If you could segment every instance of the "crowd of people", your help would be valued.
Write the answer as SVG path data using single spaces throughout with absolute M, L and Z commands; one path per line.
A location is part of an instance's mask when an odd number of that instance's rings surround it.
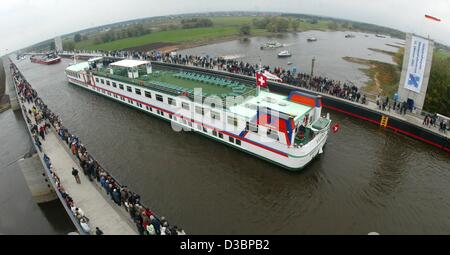
M 323 93 L 327 93 L 334 96 L 365 104 L 367 103 L 366 95 L 362 95 L 357 86 L 349 82 L 342 82 L 319 76 L 312 76 L 305 73 L 297 72 L 295 67 L 291 70 L 287 70 L 281 67 L 272 67 L 268 65 L 251 64 L 240 60 L 222 57 L 200 56 L 169 53 L 163 53 L 156 51 L 142 52 L 144 51 L 98 51 L 90 53 L 102 54 L 104 56 L 118 58 L 130 58 L 164 62 L 168 63 L 193 66 L 207 69 L 211 69 L 249 76 L 255 76 L 256 72 L 262 68 L 278 76 L 284 83 L 317 91 Z
M 138 232 L 142 235 L 185 235 L 184 230 L 174 225 L 170 225 L 168 221 L 163 217 L 159 217 L 141 203 L 141 199 L 139 195 L 133 192 L 126 186 L 122 185 L 97 162 L 88 152 L 86 148 L 81 142 L 80 138 L 69 131 L 63 124 L 58 115 L 51 111 L 38 95 L 37 93 L 21 74 L 15 65 L 11 63 L 11 71 L 17 87 L 19 96 L 22 103 L 27 102 L 31 106 L 29 110 L 24 113 L 27 122 L 30 126 L 34 142 L 40 151 L 43 152 L 41 139 L 45 142 L 45 136 L 53 127 L 60 139 L 66 143 L 70 152 L 77 158 L 82 171 L 89 181 L 97 182 L 116 205 L 124 208 L 128 213 L 135 224 Z M 82 209 L 76 206 L 72 198 L 64 189 L 58 176 L 54 170 L 49 157 L 44 153 L 43 158 L 56 185 L 58 191 L 65 201 L 66 205 L 70 208 L 73 214 L 81 227 L 86 234 L 103 234 L 103 231 L 97 227 L 93 231 L 89 225 L 89 219 L 85 214 Z M 77 183 L 81 182 L 78 175 L 78 169 L 71 169 Z
M 130 58 L 139 59 L 184 65 L 189 65 L 209 69 L 214 69 L 249 76 L 255 76 L 255 73 L 262 68 L 280 77 L 283 83 L 304 88 L 315 91 L 328 94 L 351 101 L 363 104 L 368 104 L 368 100 L 367 95 L 362 93 L 359 88 L 350 82 L 343 82 L 320 76 L 312 76 L 309 74 L 298 72 L 295 67 L 290 71 L 280 67 L 271 67 L 267 65 L 261 66 L 234 59 L 229 59 L 221 57 L 186 55 L 171 53 L 163 53 L 156 51 L 151 51 L 147 52 L 141 51 L 96 51 L 91 53 L 101 54 L 104 56 L 118 58 Z M 382 111 L 395 112 L 401 115 L 405 115 L 413 110 L 405 101 L 400 101 L 397 93 L 392 99 L 385 96 L 377 95 L 375 101 L 377 108 Z M 439 121 L 439 131 L 445 132 L 449 128 L 450 124 L 447 120 L 443 119 Z M 430 120 L 431 116 L 425 116 L 424 125 L 431 127 L 437 127 L 436 123 Z
M 450 131 L 450 125 L 449 120 L 448 120 L 444 118 L 440 118 L 436 113 L 434 114 L 426 114 L 422 123 L 424 126 L 438 128 L 440 132 L 446 133 L 449 129 Z

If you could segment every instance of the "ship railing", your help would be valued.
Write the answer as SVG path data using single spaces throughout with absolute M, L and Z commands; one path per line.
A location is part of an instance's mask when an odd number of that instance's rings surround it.
M 192 100 L 200 98 L 201 98 L 202 103 L 207 97 L 208 96 L 200 95 L 194 95 L 194 93 L 183 94 L 183 91 L 173 89 L 146 81 L 141 80 L 137 81 L 133 79 L 126 77 L 118 75 L 107 73 L 103 70 L 91 70 L 90 72 L 97 75 L 104 77 L 109 78 L 123 82 L 141 86 L 156 90 L 161 92 L 179 96 L 179 95 L 183 95 L 187 97 Z M 222 105 L 224 109 L 225 107 L 226 102 L 225 98 L 219 97 L 222 101 Z M 251 93 L 254 91 L 250 91 L 246 93 Z

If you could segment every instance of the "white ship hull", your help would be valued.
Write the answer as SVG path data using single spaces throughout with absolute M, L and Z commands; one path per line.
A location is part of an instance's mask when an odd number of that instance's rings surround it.
M 172 126 L 182 127 L 186 130 L 190 130 L 201 134 L 218 141 L 283 167 L 289 170 L 296 171 L 302 169 L 318 155 L 320 154 L 327 140 L 330 128 L 329 125 L 315 136 L 315 138 L 302 147 L 296 146 L 289 146 L 276 142 L 261 141 L 257 135 L 251 132 L 243 137 L 238 133 L 230 131 L 227 125 L 223 126 L 219 129 L 214 120 L 205 117 L 198 118 L 182 111 L 175 112 L 170 104 L 167 103 L 168 97 L 174 97 L 173 95 L 165 94 L 159 91 L 154 91 L 148 88 L 143 89 L 142 87 L 136 85 L 114 80 L 99 76 L 88 77 L 86 74 L 80 74 L 80 77 L 67 76 L 69 82 L 76 85 L 145 112 L 156 116 L 172 123 Z M 144 94 L 138 95 L 125 89 L 116 88 L 96 81 L 96 79 L 112 82 L 116 82 L 124 85 L 124 87 L 132 87 L 132 92 L 136 88 L 147 91 L 152 93 L 152 98 L 145 97 Z M 155 99 L 155 94 L 162 95 L 165 101 L 161 102 Z

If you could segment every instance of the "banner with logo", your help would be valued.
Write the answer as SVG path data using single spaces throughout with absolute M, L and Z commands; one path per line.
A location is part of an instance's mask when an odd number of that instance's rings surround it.
M 415 36 L 411 36 L 411 43 L 410 54 L 407 69 L 405 80 L 404 88 L 419 93 L 421 89 L 423 82 L 428 53 L 429 41 L 425 39 Z

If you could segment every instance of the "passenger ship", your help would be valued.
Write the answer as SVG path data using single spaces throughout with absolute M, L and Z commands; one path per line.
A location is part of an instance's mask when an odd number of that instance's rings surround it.
M 321 98 L 294 90 L 287 96 L 275 94 L 242 80 L 231 78 L 225 74 L 197 69 L 192 69 L 180 66 L 159 64 L 154 68 L 149 61 L 127 59 L 114 62 L 110 59 L 100 57 L 69 66 L 65 71 L 69 82 L 171 122 L 173 128 L 177 130 L 188 130 L 200 133 L 208 137 L 266 160 L 293 171 L 301 169 L 322 151 L 328 137 L 331 122 L 330 118 L 321 116 Z
M 59 63 L 61 61 L 61 57 L 60 57 L 54 53 L 48 53 L 44 55 L 33 55 L 29 58 L 32 63 L 36 63 L 48 65 Z

